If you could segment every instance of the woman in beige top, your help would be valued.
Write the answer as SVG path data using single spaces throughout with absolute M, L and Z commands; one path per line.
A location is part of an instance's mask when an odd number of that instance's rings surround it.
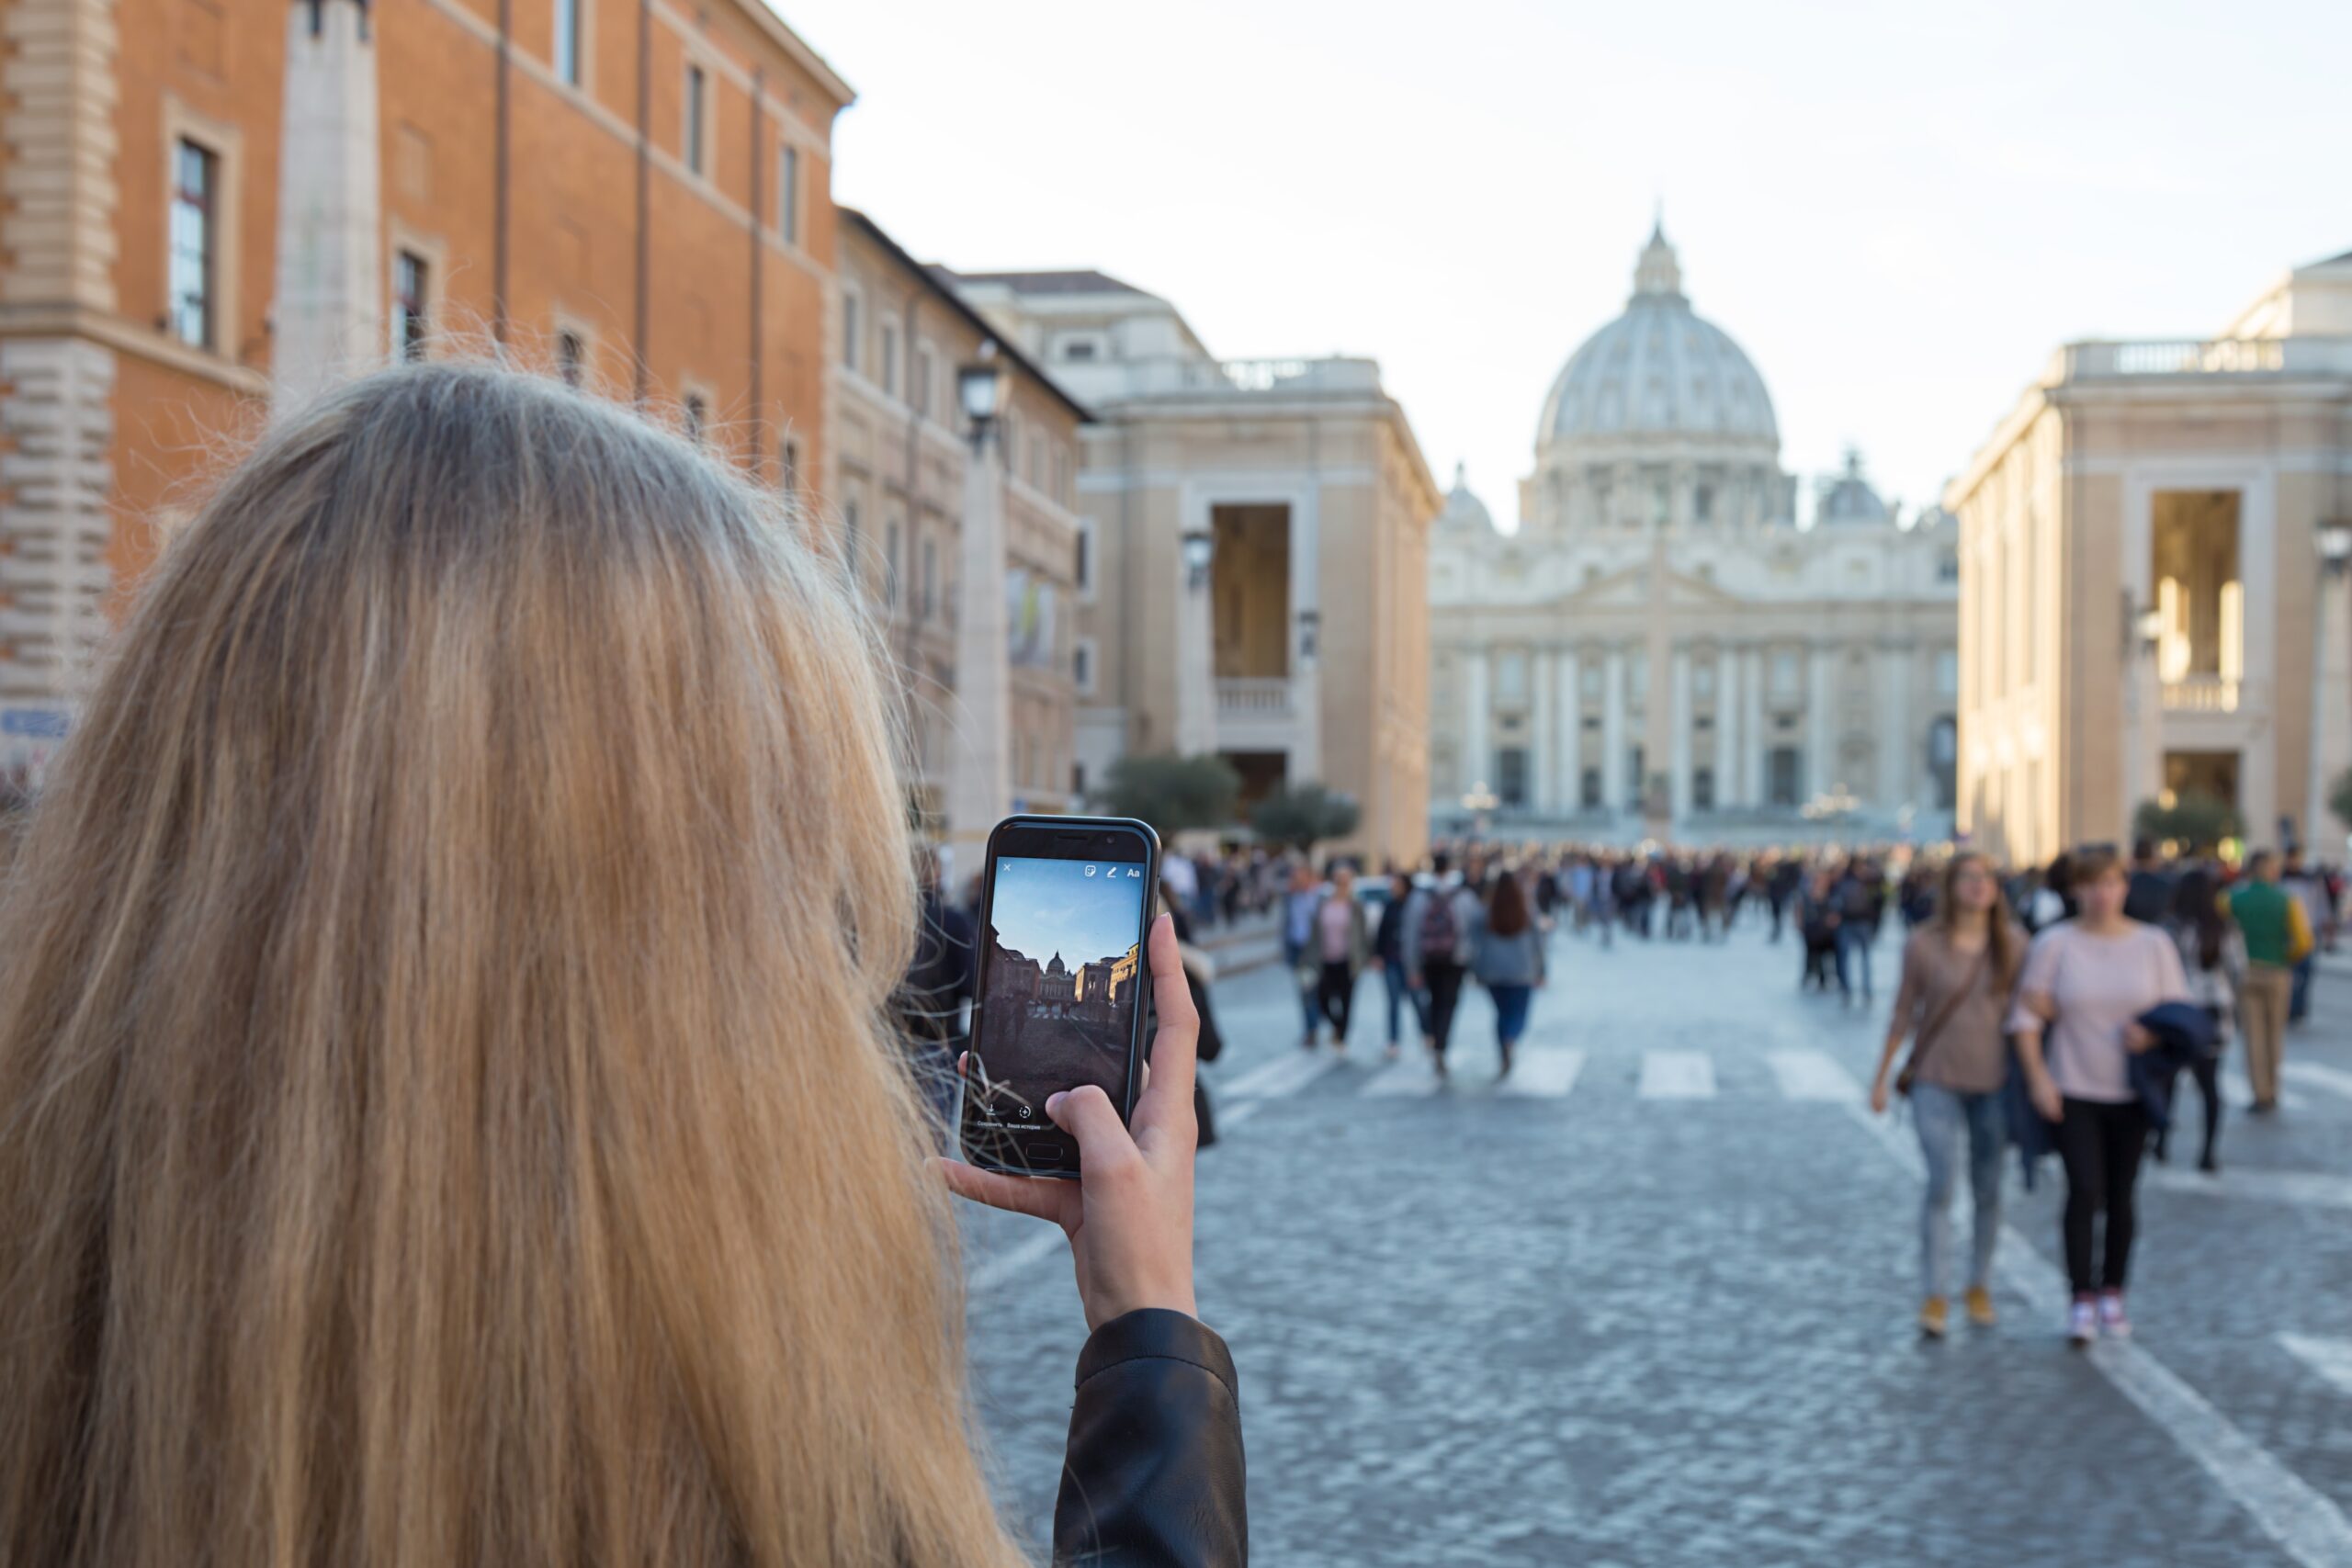
M 2003 1027 L 2012 986 L 2026 952 L 2026 938 L 2003 909 L 1997 879 L 1984 856 L 1963 851 L 1945 867 L 1935 917 L 1912 934 L 1905 948 L 1900 985 L 1871 1094 L 1872 1111 L 1883 1114 L 1889 1103 L 1889 1073 L 1905 1039 L 1914 1037 L 1911 1100 L 1928 1173 L 1922 1216 L 1923 1333 L 1939 1338 L 1946 1332 L 1952 1247 L 1951 1207 L 1961 1140 L 1966 1134 L 1973 1211 L 1973 1253 L 1965 1305 L 1972 1322 L 1987 1326 L 1996 1319 L 1989 1290 L 1990 1270 L 2001 1221 L 2001 1162 L 2006 1138 L 2001 1095 L 2008 1059 Z

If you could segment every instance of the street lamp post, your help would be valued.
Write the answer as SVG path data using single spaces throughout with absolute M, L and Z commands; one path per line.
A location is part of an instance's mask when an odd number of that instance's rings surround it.
M 976 360 L 957 368 L 957 398 L 969 423 L 970 454 L 966 462 L 956 592 L 955 726 L 946 814 L 949 837 L 959 857 L 974 869 L 980 863 L 989 832 L 1011 806 L 1009 659 L 1001 447 L 997 435 L 1006 391 L 1004 366 L 992 341 L 984 343 Z
M 2303 838 L 2307 850 L 2317 853 L 2328 834 L 2327 790 L 2335 769 L 2345 766 L 2352 746 L 2346 745 L 2346 728 L 2352 724 L 2352 665 L 2343 631 L 2333 625 L 2335 601 L 2344 596 L 2347 575 L 2352 575 L 2352 519 L 2323 521 L 2314 533 L 2319 570 L 2315 588 L 2312 699 Z
M 1216 551 L 1215 535 L 1207 526 L 1195 526 L 1185 531 L 1179 540 L 1185 581 L 1179 613 L 1176 682 L 1175 743 L 1178 753 L 1191 757 L 1216 751 L 1216 696 L 1214 672 L 1211 577 Z

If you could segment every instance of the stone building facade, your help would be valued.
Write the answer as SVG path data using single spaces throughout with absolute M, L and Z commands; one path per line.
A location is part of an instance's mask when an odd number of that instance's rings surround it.
M 2130 838 L 2139 806 L 2202 793 L 2235 808 L 2252 842 L 2316 844 L 2341 859 L 2345 829 L 2326 817 L 2324 784 L 2352 764 L 2352 589 L 2320 556 L 2323 525 L 2352 523 L 2352 253 L 2288 272 L 2211 339 L 2077 343 L 2064 345 L 1945 493 L 1962 537 L 1961 823 L 1973 838 L 2011 861 L 2041 863 L 2069 845 Z
M 1350 358 L 1219 362 L 1169 301 L 1093 271 L 959 276 L 967 298 L 1091 411 L 1077 483 L 1081 536 L 1077 590 L 1078 763 L 1072 787 L 1081 794 L 1126 752 L 1222 753 L 1242 774 L 1244 805 L 1283 784 L 1314 781 L 1355 798 L 1363 813 L 1357 834 L 1336 848 L 1410 863 L 1424 852 L 1428 826 L 1428 531 L 1442 502 L 1403 410 L 1384 389 L 1376 362 Z
M 987 470 L 1003 539 L 997 572 L 1007 615 L 1001 667 L 1009 691 L 1002 811 L 1060 812 L 1074 809 L 1076 682 L 1072 669 L 1081 520 L 1074 508 L 1085 409 L 996 332 L 934 269 L 914 260 L 865 213 L 840 209 L 841 348 L 833 438 L 837 477 L 821 510 L 882 621 L 905 688 L 916 810 L 935 833 L 944 829 L 956 749 L 967 741 L 957 706 L 964 522 L 975 455 L 957 393 L 957 371 L 992 351 L 1006 364 L 1006 402 Z
M 5 124 L 0 149 L 0 762 L 37 766 L 70 720 L 84 659 L 222 449 L 252 432 L 274 399 L 378 358 L 490 340 L 605 389 L 668 406 L 713 443 L 776 482 L 826 484 L 835 228 L 829 187 L 832 126 L 851 90 L 772 10 L 746 0 L 619 6 L 599 0 L 6 0 Z
M 1432 645 L 1431 817 L 1442 830 L 1486 824 L 1510 834 L 1607 842 L 1648 838 L 1730 842 L 1940 836 L 1951 821 L 1958 704 L 1957 555 L 1951 520 L 1934 510 L 1906 521 L 1867 483 L 1858 456 L 1820 488 L 1811 526 L 1795 523 L 1796 481 L 1780 468 L 1778 425 L 1763 378 L 1730 337 L 1690 310 L 1676 254 L 1658 230 L 1641 253 L 1629 305 L 1572 355 L 1544 399 L 1517 533 L 1504 534 L 1458 472 L 1432 547 L 1430 588 Z

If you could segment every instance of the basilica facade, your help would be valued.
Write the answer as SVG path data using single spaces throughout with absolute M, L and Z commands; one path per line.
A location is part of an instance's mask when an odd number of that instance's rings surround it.
M 1504 534 L 1459 471 L 1430 543 L 1431 820 L 1440 832 L 1482 824 L 1498 833 L 1597 841 L 1773 842 L 1804 839 L 1933 839 L 1950 831 L 1957 757 L 1959 558 L 1955 525 L 1937 509 L 1905 519 L 1869 485 L 1859 455 L 1817 486 L 1811 520 L 1797 522 L 1797 481 L 1781 467 L 1778 426 L 1763 378 L 1729 335 L 1694 312 L 1662 227 L 1641 252 L 1627 309 L 1584 342 L 1555 379 L 1538 421 L 1533 471 L 1520 483 L 1518 531 Z

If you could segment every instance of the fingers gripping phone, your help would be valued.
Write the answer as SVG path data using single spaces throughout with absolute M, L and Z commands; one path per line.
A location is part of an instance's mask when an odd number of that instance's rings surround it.
M 1050 1095 L 1091 1083 L 1102 1087 L 1125 1121 L 1131 1117 L 1137 1088 L 1149 971 L 1143 948 L 1159 875 L 1159 842 L 1150 826 L 1125 818 L 1015 816 L 1000 822 L 989 837 L 984 873 L 978 980 L 957 1120 L 962 1156 L 974 1166 L 1013 1173 L 1073 1178 L 1080 1174 L 1078 1144 L 1046 1117 L 1045 1104 Z

